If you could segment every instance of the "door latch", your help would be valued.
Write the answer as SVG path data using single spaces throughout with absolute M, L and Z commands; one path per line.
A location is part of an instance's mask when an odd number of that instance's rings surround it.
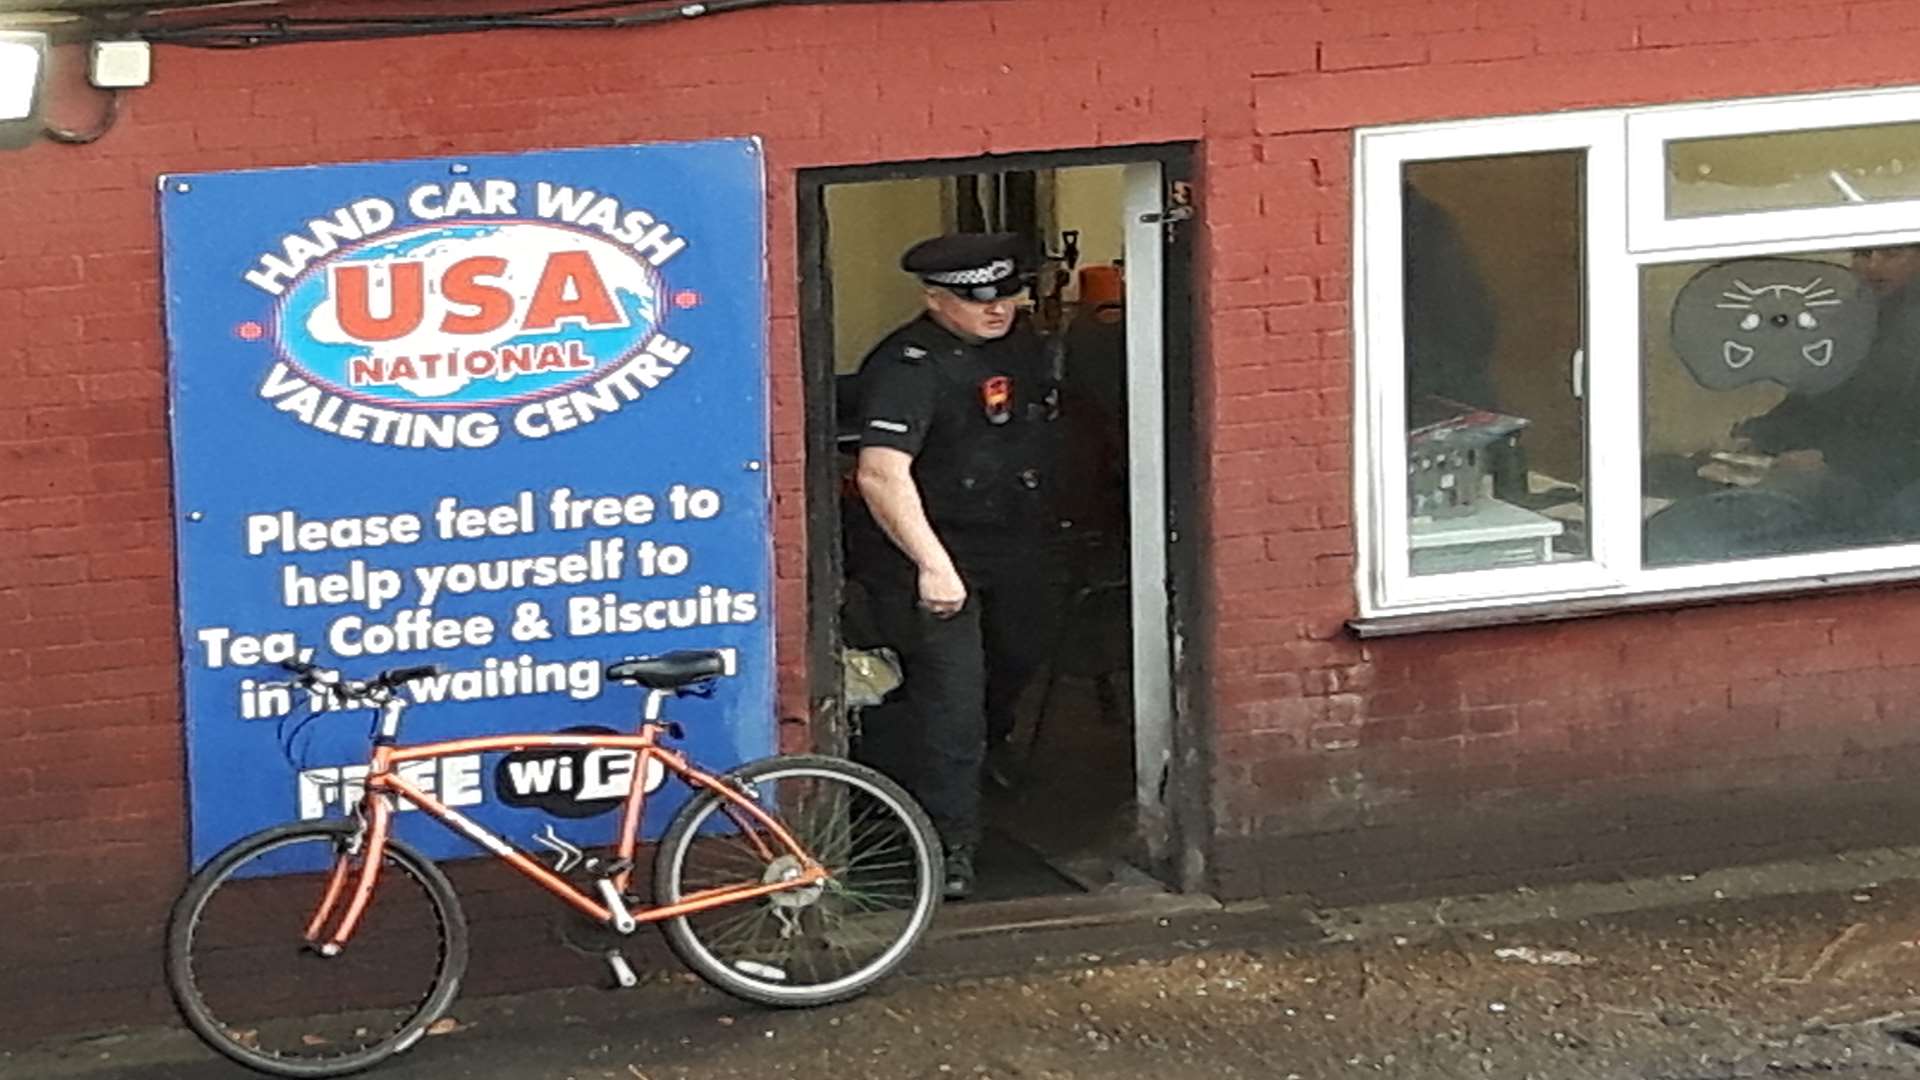
M 1172 226 L 1192 220 L 1195 215 L 1192 186 L 1188 181 L 1175 181 L 1168 186 L 1166 205 L 1161 211 L 1143 214 L 1140 218 L 1141 224 L 1161 224 L 1167 226 L 1170 235 Z

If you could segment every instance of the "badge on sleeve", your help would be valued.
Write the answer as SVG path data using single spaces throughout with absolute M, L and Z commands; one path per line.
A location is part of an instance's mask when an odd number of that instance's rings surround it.
M 1011 419 L 1013 410 L 1013 385 L 1011 377 L 999 375 L 987 378 L 980 385 L 980 389 L 984 414 L 989 422 L 997 425 L 1006 423 Z

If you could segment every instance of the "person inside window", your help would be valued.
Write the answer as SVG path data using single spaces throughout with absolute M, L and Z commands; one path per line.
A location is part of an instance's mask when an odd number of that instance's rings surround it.
M 1772 410 L 1734 427 L 1740 446 L 1773 456 L 1766 485 L 1802 496 L 1823 517 L 1835 539 L 1858 542 L 1875 539 L 1884 530 L 1912 533 L 1920 522 L 1920 412 L 1920 243 L 1854 250 L 1850 266 L 1877 296 L 1878 310 L 1874 341 L 1856 373 L 1839 387 L 1821 394 L 1791 394 Z
M 1499 408 L 1492 372 L 1496 327 L 1493 304 L 1482 275 L 1462 240 L 1458 226 L 1449 212 L 1410 183 L 1403 186 L 1405 259 L 1403 281 L 1405 321 L 1406 380 L 1410 417 L 1420 410 L 1415 405 L 1428 397 L 1487 409 Z

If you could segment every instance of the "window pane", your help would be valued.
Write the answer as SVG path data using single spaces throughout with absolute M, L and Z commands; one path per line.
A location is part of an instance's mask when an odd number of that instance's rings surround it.
M 1653 266 L 1642 269 L 1644 380 L 1644 539 L 1647 565 L 1658 566 L 1856 547 L 1920 538 L 1920 347 L 1920 245 Z
M 1581 187 L 1584 152 L 1567 151 L 1408 164 L 1403 175 L 1404 222 L 1407 453 L 1411 572 L 1418 574 L 1491 569 L 1587 556 L 1585 413 L 1576 387 L 1575 354 L 1583 342 Z
M 1673 141 L 1667 144 L 1667 213 L 1671 219 L 1765 210 L 1820 207 L 1920 197 L 1920 122 L 1900 123 Z

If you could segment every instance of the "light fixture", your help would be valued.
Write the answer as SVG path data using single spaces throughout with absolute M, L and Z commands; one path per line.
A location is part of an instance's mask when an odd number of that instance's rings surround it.
M 0 147 L 21 147 L 38 136 L 43 128 L 40 115 L 41 91 L 47 65 L 48 37 L 44 32 L 0 30 Z

